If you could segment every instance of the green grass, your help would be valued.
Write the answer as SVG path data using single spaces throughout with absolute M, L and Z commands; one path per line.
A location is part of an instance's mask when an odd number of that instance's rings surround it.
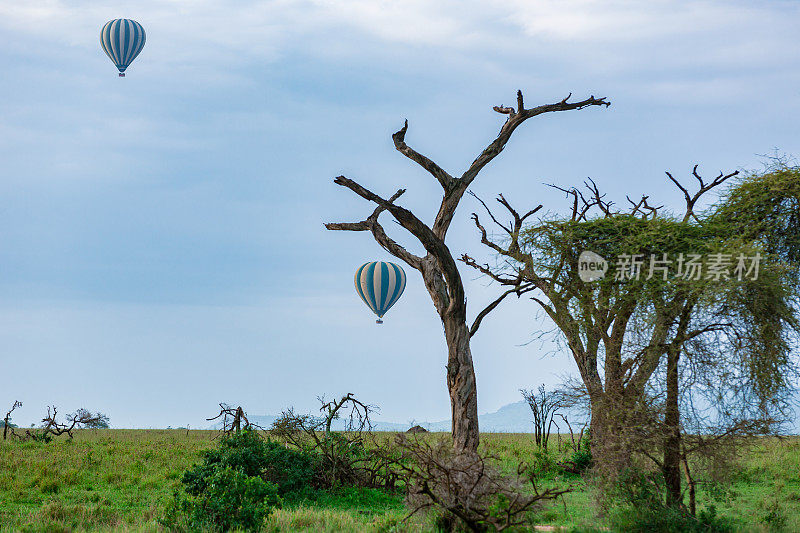
M 182 473 L 199 459 L 199 452 L 214 446 L 215 432 L 176 430 L 84 430 L 77 433 L 73 441 L 61 438 L 49 444 L 0 440 L 0 531 L 62 532 L 75 531 L 159 531 L 156 519 L 174 490 L 179 489 Z M 800 438 L 760 440 L 740 458 L 731 483 L 699 487 L 698 507 L 714 504 L 720 514 L 732 518 L 741 531 L 800 531 Z M 431 530 L 431 525 L 424 516 L 402 521 L 407 514 L 401 496 L 373 490 L 343 488 L 333 493 L 317 493 L 304 500 L 290 502 L 269 517 L 266 531 L 410 531 Z M 602 526 L 590 490 L 579 476 L 566 474 L 545 477 L 539 488 L 572 486 L 575 490 L 540 512 L 538 523 L 562 526 L 567 530 Z M 535 447 L 529 434 L 484 434 L 483 447 L 499 458 L 500 467 L 512 472 L 521 461 L 535 463 Z M 559 443 L 556 436 L 551 442 L 551 461 L 557 460 Z

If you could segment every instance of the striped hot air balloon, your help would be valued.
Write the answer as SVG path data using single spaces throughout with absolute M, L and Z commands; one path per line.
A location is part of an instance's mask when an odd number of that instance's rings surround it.
M 401 267 L 393 263 L 377 261 L 366 263 L 357 269 L 355 276 L 355 285 L 357 293 L 367 306 L 379 317 L 376 323 L 383 324 L 382 317 L 397 301 L 403 293 L 406 283 L 406 275 Z
M 120 77 L 125 77 L 125 70 L 140 53 L 145 43 L 146 36 L 143 27 L 136 21 L 129 19 L 115 19 L 106 23 L 101 30 L 100 39 L 102 48 L 118 69 Z

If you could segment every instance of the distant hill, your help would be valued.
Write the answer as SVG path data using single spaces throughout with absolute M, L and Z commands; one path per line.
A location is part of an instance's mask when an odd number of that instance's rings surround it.
M 532 413 L 527 403 L 522 400 L 502 407 L 496 411 L 479 415 L 479 425 L 481 433 L 533 433 Z M 383 431 L 402 432 L 417 424 L 430 431 L 437 432 L 449 432 L 451 428 L 451 422 L 447 420 L 434 422 L 414 420 L 413 422 L 400 423 L 385 421 L 375 421 L 373 427 L 374 431 Z M 251 422 L 265 428 L 269 428 L 278 417 L 274 415 L 253 415 L 248 417 Z M 787 424 L 786 431 L 792 434 L 800 434 L 800 400 L 796 405 L 797 417 L 794 421 Z M 572 412 L 564 412 L 576 433 L 580 430 L 582 419 L 579 414 Z M 555 420 L 563 434 L 569 431 L 559 417 Z M 334 422 L 333 430 L 344 430 L 344 421 L 339 420 Z M 208 429 L 221 429 L 221 423 L 217 423 Z M 553 433 L 558 431 L 554 426 Z
M 480 432 L 517 433 L 533 433 L 532 413 L 527 403 L 522 400 L 502 407 L 496 411 L 479 415 Z M 416 420 L 412 423 L 402 423 L 383 421 L 375 421 L 373 429 L 377 431 L 392 431 L 397 432 L 404 431 L 416 423 L 429 431 L 438 432 L 448 432 L 452 429 L 450 420 L 432 422 Z M 253 423 L 268 429 L 278 417 L 274 415 L 252 415 L 247 418 Z M 579 429 L 581 423 L 574 423 L 573 419 L 577 421 L 578 417 L 571 414 L 567 414 L 575 430 Z M 338 420 L 333 423 L 333 429 L 340 430 L 344 428 L 345 421 Z M 217 429 L 221 428 L 221 423 L 217 423 L 208 429 Z M 563 427 L 561 431 L 567 431 L 567 427 Z
M 479 415 L 479 425 L 481 433 L 533 433 L 533 417 L 529 405 L 524 401 L 519 401 L 502 407 L 494 412 Z M 431 431 L 451 431 L 451 422 L 447 420 L 429 423 L 419 422 L 420 425 Z M 565 412 L 563 413 L 569 418 L 574 430 L 578 432 L 580 425 L 580 417 L 573 413 Z M 567 428 L 561 422 L 562 431 L 566 432 Z M 554 425 L 553 432 L 557 431 Z M 560 418 L 556 422 L 561 423 Z

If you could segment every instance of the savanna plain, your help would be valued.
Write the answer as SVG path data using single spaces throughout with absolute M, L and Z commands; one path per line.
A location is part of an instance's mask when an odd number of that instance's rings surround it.
M 183 473 L 201 460 L 203 451 L 217 447 L 218 432 L 195 430 L 163 430 L 85 429 L 76 432 L 72 440 L 62 436 L 49 443 L 9 440 L 0 442 L 0 531 L 51 532 L 94 531 L 163 531 L 158 519 L 175 491 L 180 490 Z M 697 490 L 698 508 L 710 508 L 728 518 L 736 531 L 800 531 L 800 437 L 768 437 L 755 439 L 735 457 L 733 471 L 724 482 L 700 483 Z M 410 517 L 401 492 L 343 487 L 306 500 L 285 501 L 265 519 L 264 531 L 436 531 L 436 524 L 421 512 Z M 569 487 L 573 490 L 544 506 L 536 515 L 537 529 L 561 531 L 597 531 L 606 528 L 587 479 L 554 466 L 569 455 L 568 436 L 554 435 L 547 453 L 538 452 L 530 434 L 482 434 L 482 447 L 493 455 L 502 469 L 513 470 L 523 460 L 535 465 L 539 472 L 540 487 Z M 421 438 L 438 438 L 434 433 Z

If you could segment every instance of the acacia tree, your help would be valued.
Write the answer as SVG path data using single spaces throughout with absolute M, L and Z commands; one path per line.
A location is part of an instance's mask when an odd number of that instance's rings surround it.
M 666 343 L 662 347 L 662 370 L 652 377 L 648 385 L 665 398 L 649 443 L 662 448 L 662 455 L 648 455 L 662 470 L 668 505 L 683 506 L 681 465 L 689 488 L 689 509 L 695 514 L 694 480 L 686 456 L 690 454 L 712 457 L 729 454 L 733 445 L 744 437 L 773 432 L 786 417 L 787 397 L 791 394 L 796 368 L 791 356 L 800 332 L 798 297 L 800 286 L 800 171 L 782 165 L 763 174 L 737 178 L 712 207 L 695 213 L 696 198 L 669 173 L 668 177 L 682 192 L 687 205 L 682 217 L 659 216 L 672 226 L 659 229 L 671 242 L 660 242 L 659 247 L 673 255 L 698 253 L 722 261 L 706 275 L 649 284 L 640 301 L 641 322 L 644 326 L 673 321 Z M 693 173 L 703 191 L 729 179 L 722 175 L 707 184 L 694 168 Z M 759 259 L 745 264 L 746 257 Z
M 492 242 L 476 214 L 474 219 L 484 243 L 509 262 L 497 268 L 479 265 L 467 255 L 461 259 L 505 285 L 518 286 L 532 282 L 540 292 L 532 297 L 545 310 L 566 339 L 591 401 L 593 446 L 609 474 L 628 465 L 634 449 L 650 457 L 663 471 L 669 504 L 681 505 L 680 460 L 686 464 L 686 445 L 681 454 L 679 368 L 681 352 L 688 353 L 695 375 L 706 374 L 705 388 L 714 394 L 725 424 L 703 428 L 722 437 L 763 430 L 770 418 L 767 406 L 786 390 L 785 370 L 789 369 L 787 331 L 796 327 L 792 305 L 793 278 L 784 263 L 763 268 L 760 280 L 728 283 L 727 276 L 675 279 L 676 269 L 661 258 L 679 258 L 678 270 L 688 271 L 688 257 L 693 254 L 709 256 L 753 249 L 781 238 L 777 245 L 787 259 L 792 250 L 799 256 L 796 233 L 771 230 L 790 227 L 796 217 L 799 180 L 784 178 L 761 183 L 756 196 L 751 190 L 729 196 L 737 200 L 710 212 L 694 211 L 701 196 L 738 174 L 722 174 L 707 183 L 694 168 L 693 173 L 700 186 L 694 194 L 668 174 L 685 195 L 686 209 L 682 215 L 663 214 L 643 196 L 627 213 L 615 209 L 591 182 L 589 196 L 576 189 L 562 189 L 573 199 L 571 216 L 538 221 L 523 230 L 523 220 L 502 196 L 498 200 L 514 216 L 514 227 L 506 226 L 506 242 Z M 581 251 L 597 251 L 605 258 L 628 257 L 628 269 L 633 267 L 632 257 L 656 258 L 663 272 L 621 280 L 615 275 L 588 282 L 578 275 Z M 776 214 L 777 183 L 783 184 L 786 209 Z M 655 401 L 651 390 L 654 383 L 667 399 Z M 653 447 L 663 447 L 663 460 L 652 453 Z M 665 372 L 655 375 L 666 358 Z M 747 408 L 750 401 L 760 408 Z
M 464 286 L 453 255 L 445 243 L 446 235 L 460 201 L 481 170 L 503 150 L 515 129 L 528 119 L 549 112 L 574 110 L 594 106 L 608 106 L 611 102 L 593 96 L 578 102 L 568 103 L 571 94 L 559 102 L 525 109 L 522 92 L 517 91 L 517 107 L 495 106 L 494 111 L 508 116 L 498 135 L 478 156 L 459 177 L 454 177 L 429 158 L 409 147 L 405 141 L 409 122 L 391 136 L 398 151 L 422 167 L 438 181 L 443 190 L 443 197 L 433 224 L 429 227 L 410 211 L 395 203 L 406 189 L 399 189 L 387 200 L 345 176 L 336 177 L 333 182 L 349 189 L 359 196 L 378 205 L 371 215 L 359 222 L 324 224 L 328 230 L 370 231 L 378 244 L 388 252 L 419 272 L 443 325 L 448 352 L 447 365 L 447 382 L 451 403 L 453 447 L 456 452 L 476 452 L 479 440 L 476 381 L 470 346 L 470 338 L 477 330 L 482 319 L 513 291 L 520 295 L 521 288 L 517 287 L 507 291 L 479 313 L 470 327 L 467 323 L 466 300 Z M 378 219 L 384 211 L 388 211 L 400 225 L 419 241 L 426 252 L 425 256 L 414 255 L 388 236 Z
M 754 173 L 737 180 L 702 217 L 703 225 L 714 231 L 718 243 L 730 250 L 743 247 L 760 256 L 758 275 L 753 278 L 695 286 L 694 296 L 685 299 L 674 339 L 666 348 L 667 361 L 665 378 L 666 398 L 664 423 L 666 431 L 662 468 L 670 502 L 682 504 L 679 460 L 683 463 L 685 477 L 689 486 L 690 510 L 695 511 L 694 481 L 689 471 L 687 452 L 715 453 L 718 448 L 743 435 L 769 432 L 787 418 L 788 398 L 793 391 L 798 369 L 791 356 L 800 341 L 800 169 L 777 159 L 762 173 Z M 695 407 L 697 397 L 702 403 L 713 404 L 714 418 L 708 424 Z M 687 340 L 682 333 L 713 322 L 721 324 Z M 690 426 L 682 434 L 680 425 Z M 682 418 L 679 397 L 684 405 Z
M 525 225 L 530 213 L 521 216 L 501 194 L 498 201 L 513 218 L 512 225 L 502 225 L 487 206 L 483 204 L 492 220 L 506 233 L 503 240 L 492 240 L 477 214 L 473 213 L 473 219 L 480 233 L 482 243 L 498 254 L 502 261 L 495 267 L 478 264 L 471 256 L 463 255 L 461 260 L 505 286 L 533 288 L 533 299 L 550 318 L 568 346 L 590 399 L 593 448 L 612 473 L 628 465 L 631 452 L 628 439 L 631 432 L 637 432 L 649 407 L 643 400 L 647 382 L 658 367 L 682 307 L 671 298 L 659 293 L 656 279 L 647 280 L 638 276 L 623 283 L 616 282 L 614 272 L 594 282 L 584 281 L 578 274 L 580 253 L 590 250 L 609 260 L 623 254 L 647 256 L 676 248 L 671 236 L 675 221 L 657 216 L 660 206 L 652 206 L 644 195 L 626 211 L 621 211 L 605 198 L 592 180 L 586 183 L 588 194 L 577 188 L 559 188 L 572 200 L 568 216 L 553 215 Z M 659 308 L 644 340 L 631 338 L 630 329 L 645 300 L 649 309 Z M 689 196 L 687 216 L 691 218 L 694 206 L 703 195 L 737 173 L 719 176 L 710 183 L 702 182 L 696 193 Z M 689 228 L 696 233 L 702 233 L 702 226 Z M 694 241 L 703 241 L 703 235 L 696 235 Z M 654 296 L 647 301 L 642 298 L 648 294 Z

